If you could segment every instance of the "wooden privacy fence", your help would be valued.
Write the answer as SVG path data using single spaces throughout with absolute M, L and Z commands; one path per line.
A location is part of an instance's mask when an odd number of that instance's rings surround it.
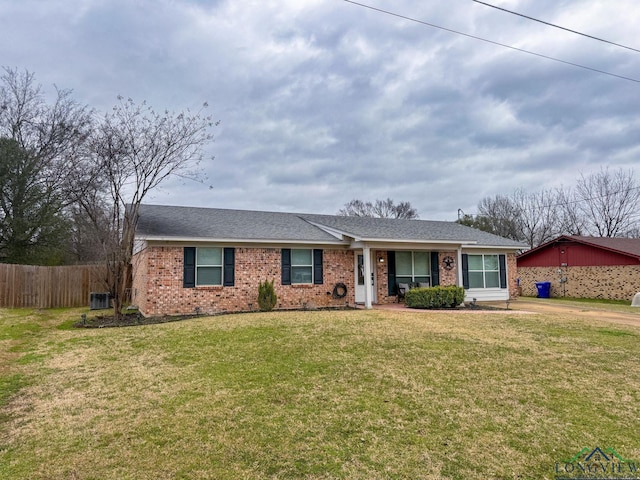
M 79 307 L 89 306 L 90 292 L 105 292 L 104 277 L 105 267 L 100 265 L 58 266 L 54 267 L 5 264 L 0 264 L 0 307 L 9 308 L 29 307 L 34 308 Z

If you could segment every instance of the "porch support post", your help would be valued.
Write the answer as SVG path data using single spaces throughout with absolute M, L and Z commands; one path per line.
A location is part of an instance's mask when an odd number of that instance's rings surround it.
M 457 286 L 463 286 L 463 282 L 462 261 L 462 246 L 460 246 L 457 250 L 456 273 L 457 271 Z
M 365 245 L 363 248 L 364 277 L 364 303 L 365 309 L 372 309 L 372 300 L 373 296 L 372 285 L 371 278 L 372 280 L 371 256 L 369 247 Z

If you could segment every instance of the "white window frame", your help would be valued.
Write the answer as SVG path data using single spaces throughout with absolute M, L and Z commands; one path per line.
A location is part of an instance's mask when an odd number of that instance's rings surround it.
M 300 285 L 306 285 L 313 284 L 314 274 L 314 254 L 313 249 L 305 248 L 299 248 L 297 249 L 291 249 L 291 266 L 290 264 L 291 272 L 291 284 Z M 309 282 L 301 282 L 295 281 L 294 267 L 311 267 L 311 276 Z M 294 264 L 294 251 L 308 251 L 310 258 L 310 264 Z
M 224 279 L 223 280 L 224 272 L 224 251 L 222 247 L 196 247 L 196 265 L 195 278 L 196 286 L 222 286 Z M 198 282 L 198 268 L 220 268 L 220 283 L 207 283 L 203 284 Z M 198 262 L 199 258 L 199 251 L 202 249 L 216 249 L 220 251 L 220 264 L 201 264 Z
M 468 254 L 468 258 L 467 263 L 468 266 L 467 271 L 469 275 L 469 289 L 495 289 L 500 288 L 500 258 L 499 254 Z M 498 273 L 498 286 L 486 287 L 487 283 L 486 276 L 487 272 L 494 273 Z M 482 278 L 483 286 L 479 287 L 477 286 L 471 287 L 471 273 L 482 273 Z M 486 270 L 485 257 L 488 256 L 496 257 L 497 263 L 497 270 Z M 470 265 L 471 263 L 470 261 L 471 257 L 482 257 L 482 270 L 471 269 Z

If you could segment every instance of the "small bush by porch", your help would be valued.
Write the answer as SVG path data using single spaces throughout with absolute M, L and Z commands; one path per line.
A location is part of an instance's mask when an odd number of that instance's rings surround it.
M 418 288 L 414 288 L 405 293 L 405 303 L 407 307 L 412 308 L 424 309 L 443 308 L 453 308 L 464 302 L 464 288 L 456 286 L 435 286 L 437 287 Z

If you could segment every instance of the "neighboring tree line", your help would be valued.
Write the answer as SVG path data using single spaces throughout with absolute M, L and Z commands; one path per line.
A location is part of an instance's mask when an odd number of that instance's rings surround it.
M 140 104 L 120 97 L 112 110 L 102 115 L 74 100 L 71 91 L 57 88 L 52 103 L 47 100 L 33 73 L 5 67 L 0 79 L 0 262 L 51 265 L 105 261 L 109 275 L 106 281 L 118 313 L 126 288 L 133 248 L 133 235 L 139 206 L 148 193 L 172 175 L 191 176 L 202 156 L 202 148 L 211 138 L 212 119 L 200 112 L 158 113 L 144 103 Z
M 344 207 L 338 211 L 338 215 L 342 216 L 361 217 L 390 218 L 405 219 L 415 219 L 419 218 L 417 210 L 411 206 L 410 202 L 399 202 L 397 205 L 392 199 L 388 198 L 385 200 L 378 199 L 373 202 L 354 199 L 344 205 Z
M 627 171 L 622 169 L 611 171 L 607 168 L 602 168 L 599 172 L 588 175 L 580 175 L 575 186 L 570 188 L 545 189 L 535 192 L 527 192 L 519 188 L 510 195 L 498 195 L 483 198 L 478 205 L 478 215 L 464 215 L 456 221 L 459 223 L 525 243 L 532 249 L 560 235 L 574 235 L 604 237 L 640 237 L 640 185 L 631 170 Z

